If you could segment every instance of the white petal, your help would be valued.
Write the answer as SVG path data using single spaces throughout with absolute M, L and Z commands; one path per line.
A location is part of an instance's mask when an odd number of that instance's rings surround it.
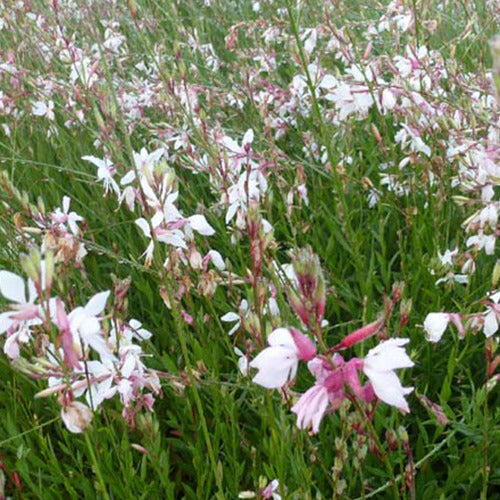
M 381 371 L 388 371 L 400 368 L 405 368 L 414 366 L 414 364 L 410 357 L 408 356 L 402 346 L 408 343 L 410 339 L 397 339 L 393 338 L 382 342 L 377 346 L 369 351 L 364 361 L 364 365 L 367 369 Z
M 238 210 L 239 204 L 240 203 L 237 202 L 233 203 L 229 206 L 225 219 L 226 224 L 228 224 L 234 216 Z
M 95 316 L 99 315 L 104 309 L 106 305 L 107 300 L 110 294 L 110 291 L 105 291 L 99 293 L 95 295 L 90 299 L 85 307 L 85 311 L 88 315 Z
M 268 336 L 267 341 L 270 346 L 285 346 L 291 348 L 295 350 L 296 346 L 292 336 L 289 330 L 285 328 L 277 328 Z
M 486 337 L 488 338 L 493 335 L 498 331 L 498 320 L 497 320 L 495 312 L 491 310 L 485 315 L 484 322 L 483 331 Z
M 429 313 L 426 318 L 423 325 L 426 332 L 426 336 L 427 340 L 434 343 L 439 342 L 442 336 L 448 325 L 449 321 L 449 314 L 445 313 Z
M 125 185 L 129 184 L 135 179 L 136 175 L 134 170 L 130 170 L 120 181 L 121 186 L 122 185 Z
M 224 260 L 222 256 L 218 251 L 214 250 L 210 250 L 208 253 L 215 267 L 220 270 L 224 270 L 226 268 Z
M 151 234 L 149 225 L 146 220 L 147 219 L 142 218 L 138 218 L 135 222 L 137 226 L 139 226 L 143 232 L 145 236 L 150 237 L 151 237 Z
M 209 225 L 204 215 L 193 215 L 188 219 L 192 228 L 200 234 L 206 236 L 210 236 L 215 234 L 215 230 Z
M 402 387 L 400 380 L 394 372 L 390 371 L 382 372 L 369 370 L 365 368 L 364 371 L 372 383 L 373 389 L 378 398 L 388 404 L 396 407 L 406 412 L 409 412 L 409 408 L 404 396 L 412 392 L 414 388 L 410 387 L 406 388 Z
M 298 361 L 294 351 L 285 347 L 278 346 L 264 349 L 255 359 L 250 362 L 250 367 L 259 369 L 258 374 L 254 377 L 253 381 L 258 384 L 268 389 L 282 387 L 296 372 Z
M 233 312 L 228 312 L 219 319 L 224 322 L 231 322 L 238 321 L 240 320 L 240 316 L 237 314 Z
M 6 332 L 14 323 L 10 318 L 10 315 L 13 313 L 9 311 L 2 313 L 0 313 L 0 334 L 2 334 Z
M 0 292 L 6 299 L 17 303 L 22 304 L 26 303 L 25 290 L 25 284 L 23 279 L 19 276 L 9 271 L 0 271 Z
M 66 407 L 61 409 L 61 416 L 65 425 L 70 432 L 77 433 L 83 432 L 89 425 L 93 417 L 92 411 L 84 404 L 78 401 L 73 401 Z
M 121 373 L 124 378 L 128 378 L 131 376 L 136 364 L 134 356 L 128 356 L 123 365 L 121 369 Z
M 78 329 L 83 339 L 88 343 L 90 343 L 93 336 L 100 334 L 100 324 L 98 320 L 94 317 L 86 317 L 80 324 Z
M 246 144 L 250 144 L 253 142 L 254 138 L 254 133 L 252 129 L 248 129 L 244 135 L 243 137 L 242 144 L 244 147 Z
M 108 164 L 106 160 L 103 160 L 98 158 L 94 156 L 88 155 L 90 156 L 83 156 L 82 159 L 90 162 L 99 168 L 106 167 L 108 166 Z

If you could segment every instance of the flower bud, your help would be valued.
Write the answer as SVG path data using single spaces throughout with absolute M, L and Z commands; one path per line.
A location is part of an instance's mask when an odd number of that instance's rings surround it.
M 500 259 L 496 261 L 492 274 L 492 285 L 495 289 L 497 287 L 500 277 Z
M 325 281 L 318 257 L 309 246 L 295 252 L 292 261 L 294 271 L 297 277 L 298 285 L 297 295 L 295 298 L 294 293 L 289 292 L 289 299 L 295 312 L 308 327 L 320 325 L 324 315 L 326 298 Z
M 39 251 L 33 248 L 29 255 L 23 255 L 21 258 L 21 265 L 24 271 L 31 280 L 36 284 L 40 284 L 40 277 L 41 257 Z

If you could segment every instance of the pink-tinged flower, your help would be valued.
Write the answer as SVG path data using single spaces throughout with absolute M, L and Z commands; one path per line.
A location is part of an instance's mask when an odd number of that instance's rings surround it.
M 264 499 L 281 500 L 282 498 L 280 494 L 279 493 L 279 482 L 276 478 L 274 480 L 270 482 L 262 492 L 262 496 Z
M 426 337 L 429 342 L 437 343 L 441 340 L 442 336 L 448 325 L 451 321 L 455 325 L 458 331 L 460 338 L 464 338 L 466 332 L 463 324 L 460 315 L 455 313 L 429 313 L 426 318 L 423 325 L 426 333 Z
M 320 384 L 316 384 L 303 394 L 295 405 L 291 409 L 297 416 L 297 426 L 301 429 L 305 429 L 310 427 L 313 433 L 317 433 L 319 430 L 319 426 L 329 403 L 329 396 L 327 386 Z
M 53 213 L 49 214 L 54 224 L 60 225 L 62 230 L 66 231 L 66 224 L 68 224 L 69 229 L 74 235 L 78 235 L 79 231 L 80 231 L 77 222 L 81 222 L 85 219 L 73 211 L 69 212 L 71 200 L 68 196 L 63 196 L 62 210 L 58 207 Z
M 316 384 L 302 395 L 298 402 L 292 408 L 292 412 L 297 413 L 297 427 L 304 429 L 310 427 L 313 433 L 317 433 L 322 419 L 326 411 L 334 411 L 339 408 L 348 395 L 344 387 L 350 388 L 354 396 L 368 402 L 374 398 L 369 382 L 364 387 L 360 384 L 358 372 L 364 362 L 358 358 L 353 358 L 346 363 L 340 354 L 335 354 L 331 360 L 324 358 L 316 357 L 307 364 L 309 369 L 316 379 Z
M 55 322 L 60 330 L 60 341 L 64 354 L 64 361 L 67 366 L 73 368 L 80 368 L 79 358 L 75 350 L 73 336 L 71 331 L 69 319 L 65 311 L 64 305 L 60 299 L 57 299 L 56 306 Z
M 33 281 L 28 279 L 26 286 L 24 279 L 14 273 L 7 271 L 0 271 L 0 294 L 13 303 L 11 306 L 12 310 L 0 313 L 0 334 L 7 332 L 9 336 L 6 340 L 4 346 L 4 351 L 11 359 L 15 359 L 19 357 L 20 349 L 21 345 L 30 341 L 31 337 L 30 327 L 42 323 L 40 309 L 34 302 L 38 298 Z M 44 286 L 44 276 L 42 276 L 42 289 Z M 45 268 L 42 264 L 42 273 Z
M 28 301 L 26 298 L 25 282 L 21 277 L 9 271 L 0 271 L 0 293 L 3 297 L 24 309 L 28 305 L 32 304 L 36 297 L 36 292 L 32 282 L 28 281 L 29 297 Z M 0 333 L 3 333 L 14 325 L 15 321 L 12 317 L 14 313 L 13 311 L 8 311 L 0 314 Z
M 278 328 L 271 333 L 268 338 L 269 347 L 263 350 L 255 359 L 250 362 L 250 367 L 255 368 L 259 370 L 257 374 L 253 379 L 254 382 L 268 389 L 282 387 L 288 381 L 294 378 L 296 374 L 299 360 L 309 361 L 314 356 L 315 348 L 311 340 L 307 337 L 294 329 Z
M 370 381 L 376 396 L 387 404 L 395 406 L 404 412 L 409 412 L 409 407 L 407 402 L 404 397 L 413 391 L 413 387 L 403 387 L 398 377 L 394 371 L 395 369 L 411 367 L 415 364 L 406 353 L 404 347 L 409 341 L 409 339 L 389 339 L 370 350 L 364 360 L 363 367 L 363 371 Z
M 81 402 L 73 401 L 61 409 L 61 417 L 67 429 L 73 433 L 80 433 L 86 430 L 93 417 L 91 409 Z

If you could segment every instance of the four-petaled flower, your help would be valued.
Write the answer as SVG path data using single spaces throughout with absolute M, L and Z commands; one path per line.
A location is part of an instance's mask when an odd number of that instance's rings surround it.
M 299 360 L 309 361 L 315 355 L 315 347 L 312 341 L 306 336 L 294 329 L 278 328 L 271 333 L 267 339 L 269 346 L 265 349 L 254 359 L 250 362 L 249 367 L 258 369 L 258 372 L 253 379 L 254 382 L 268 389 L 281 387 L 294 378 L 296 374 Z

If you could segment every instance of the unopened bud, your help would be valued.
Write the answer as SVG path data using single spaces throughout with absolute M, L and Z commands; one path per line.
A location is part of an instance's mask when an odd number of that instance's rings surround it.
M 127 0 L 128 7 L 132 17 L 135 19 L 137 16 L 137 5 L 135 1 L 136 0 Z
M 50 290 L 52 286 L 54 273 L 54 255 L 52 251 L 47 251 L 45 254 L 45 288 L 47 291 L 47 295 L 50 295 Z
M 35 283 L 39 283 L 41 259 L 39 251 L 33 248 L 29 255 L 23 255 L 21 258 L 21 265 L 24 271 L 31 280 Z
M 497 287 L 500 277 L 500 260 L 497 260 L 494 267 L 492 274 L 492 283 L 493 287 Z
M 405 326 L 408 323 L 410 314 L 412 309 L 412 300 L 410 299 L 405 299 L 401 301 L 400 310 L 400 323 L 401 327 Z
M 391 429 L 387 430 L 385 435 L 387 443 L 388 443 L 389 449 L 394 450 L 398 449 L 398 439 L 397 435 L 395 431 Z
M 403 426 L 399 426 L 398 431 L 398 435 L 402 442 L 406 443 L 409 441 L 409 437 L 407 432 L 405 428 Z

